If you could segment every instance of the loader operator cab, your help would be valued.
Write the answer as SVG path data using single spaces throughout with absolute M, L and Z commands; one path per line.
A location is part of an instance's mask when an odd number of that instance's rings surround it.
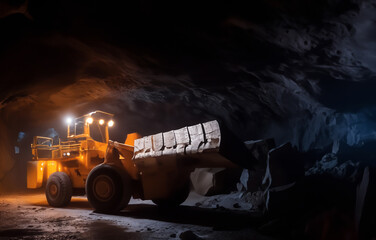
M 98 144 L 105 146 L 109 140 L 109 127 L 114 126 L 114 121 L 112 120 L 113 114 L 101 111 L 95 111 L 76 118 L 66 118 L 67 130 L 67 137 L 65 142 L 60 139 L 56 142 L 53 138 L 40 136 L 35 136 L 31 145 L 33 160 L 54 159 L 73 157 L 74 155 L 78 155 L 83 142 L 96 142 L 97 147 L 98 149 Z
M 66 118 L 67 128 L 67 137 L 68 141 L 74 141 L 78 142 L 81 140 L 92 139 L 99 142 L 107 143 L 109 139 L 109 127 L 112 127 L 114 125 L 114 121 L 112 120 L 113 114 L 108 113 L 101 111 L 95 111 L 90 113 L 74 119 L 70 118 Z
M 72 189 L 84 189 L 86 179 L 92 168 L 104 162 L 105 155 L 109 140 L 109 128 L 115 124 L 112 119 L 113 115 L 102 111 L 95 111 L 79 117 L 66 119 L 67 127 L 67 136 L 66 140 L 57 139 L 57 141 L 49 137 L 35 136 L 31 145 L 32 153 L 33 157 L 31 161 L 28 161 L 27 172 L 27 188 L 39 188 L 46 184 L 46 196 L 49 196 L 48 200 L 50 204 L 55 205 L 53 195 L 56 191 L 56 187 L 52 186 L 51 188 L 47 187 L 49 178 L 64 175 L 66 180 L 71 185 Z

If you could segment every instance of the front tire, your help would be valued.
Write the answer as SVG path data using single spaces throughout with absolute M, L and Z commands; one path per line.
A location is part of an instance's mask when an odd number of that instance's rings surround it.
M 187 198 L 190 192 L 190 182 L 188 182 L 184 185 L 173 194 L 173 195 L 166 199 L 153 199 L 152 201 L 159 207 L 163 208 L 176 207 L 183 203 Z
M 89 174 L 86 183 L 86 192 L 89 202 L 92 206 L 97 212 L 110 213 L 118 212 L 119 211 L 126 207 L 129 202 L 132 193 L 131 186 L 131 180 L 128 174 L 123 170 L 116 167 L 109 165 L 103 164 L 95 167 Z
M 72 195 L 73 190 L 71 181 L 69 177 L 66 173 L 62 172 L 55 172 L 49 176 L 46 186 L 46 192 L 45 192 L 47 200 L 50 206 L 57 207 L 62 207 L 66 206 L 70 203 Z

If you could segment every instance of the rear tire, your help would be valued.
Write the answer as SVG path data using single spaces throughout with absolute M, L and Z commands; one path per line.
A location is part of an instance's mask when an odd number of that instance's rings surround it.
M 47 200 L 49 204 L 50 205 L 54 207 L 62 207 L 66 206 L 70 203 L 72 195 L 73 190 L 71 181 L 69 177 L 66 173 L 62 172 L 55 172 L 49 176 L 46 186 L 46 190 L 45 192 Z
M 165 208 L 172 207 L 176 207 L 183 203 L 187 198 L 190 192 L 190 184 L 189 182 L 186 184 L 174 193 L 173 195 L 166 199 L 153 199 L 152 202 L 159 206 L 157 207 Z
M 119 168 L 109 165 L 101 164 L 92 169 L 88 176 L 85 187 L 87 196 L 89 202 L 92 206 L 97 212 L 110 213 L 114 213 L 119 211 L 126 207 L 129 203 L 132 192 L 131 185 L 131 180 L 128 174 L 123 170 Z

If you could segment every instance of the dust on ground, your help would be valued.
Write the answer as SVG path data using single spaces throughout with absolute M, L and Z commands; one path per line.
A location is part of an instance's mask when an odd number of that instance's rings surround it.
M 251 239 L 269 240 L 273 239 L 257 232 L 254 228 L 257 219 L 248 212 L 240 211 L 231 211 L 222 209 L 204 208 L 195 206 L 197 196 L 191 193 L 190 197 L 182 206 L 171 209 L 160 209 L 150 201 L 132 200 L 126 209 L 115 215 L 100 214 L 93 211 L 90 205 L 85 197 L 73 197 L 69 206 L 64 208 L 53 208 L 49 206 L 44 195 L 40 193 L 28 193 L 25 194 L 0 195 L 0 239 L 132 239 Z

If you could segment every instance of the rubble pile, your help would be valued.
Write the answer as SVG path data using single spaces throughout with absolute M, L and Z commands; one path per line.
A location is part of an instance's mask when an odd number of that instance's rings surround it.
M 276 193 L 287 189 L 294 186 L 295 182 L 304 177 L 303 162 L 299 157 L 297 150 L 292 147 L 290 143 L 275 147 L 274 139 L 268 139 L 264 140 L 250 141 L 244 142 L 256 163 L 252 169 L 243 169 L 239 172 L 232 171 L 238 176 L 237 181 L 224 181 L 225 177 L 229 178 L 229 169 L 198 169 L 191 175 L 192 185 L 197 193 L 208 196 L 226 189 L 228 190 L 231 185 L 236 186 L 236 190 L 229 194 L 223 195 L 215 195 L 198 203 L 198 206 L 223 208 L 228 209 L 238 209 L 249 211 L 256 211 L 263 212 L 267 206 L 268 208 L 270 192 Z
M 327 230 L 335 236 L 360 235 L 371 236 L 373 227 L 372 223 L 376 212 L 372 202 L 376 199 L 375 182 L 375 167 L 372 163 L 374 153 L 370 150 L 376 143 L 369 143 L 351 150 L 349 146 L 337 146 L 336 150 L 328 153 L 327 149 L 319 151 L 300 152 L 289 143 L 276 147 L 272 139 L 267 140 L 249 141 L 245 144 L 252 154 L 253 158 L 257 159 L 257 164 L 252 168 L 243 168 L 238 176 L 238 181 L 231 182 L 237 189 L 228 194 L 215 195 L 206 193 L 206 198 L 196 203 L 197 207 L 213 208 L 225 210 L 239 210 L 254 213 L 259 213 L 266 222 L 260 227 L 261 231 L 297 239 L 315 234 L 326 226 L 331 229 Z M 215 171 L 211 170 L 196 171 L 197 175 L 203 176 L 205 171 L 219 178 L 221 170 Z M 221 181 L 214 181 L 215 177 L 211 177 L 211 188 L 220 192 L 221 186 L 215 186 Z M 339 228 L 327 221 L 342 221 L 344 225 Z M 193 184 L 197 190 L 198 182 Z M 349 151 L 356 154 L 348 155 Z M 364 150 L 368 154 L 363 154 Z
M 356 176 L 358 172 L 359 164 L 359 162 L 355 162 L 351 160 L 348 160 L 344 162 L 340 163 L 336 154 L 332 153 L 328 153 L 323 156 L 321 160 L 316 162 L 314 166 L 307 170 L 305 173 L 306 176 L 317 175 L 328 174 L 341 179 L 348 178 L 354 181 Z

